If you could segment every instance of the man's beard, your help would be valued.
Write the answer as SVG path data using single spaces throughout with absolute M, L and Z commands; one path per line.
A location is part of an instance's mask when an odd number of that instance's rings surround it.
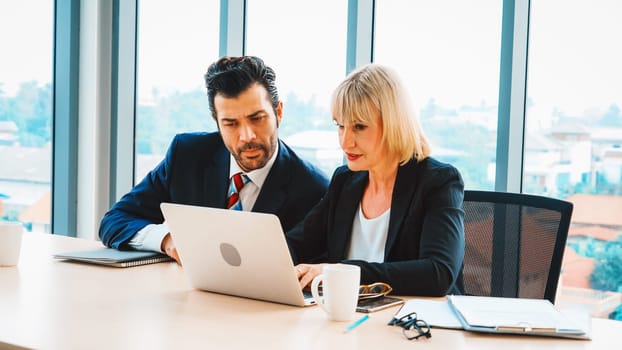
M 246 171 L 250 171 L 262 168 L 267 164 L 272 155 L 269 149 L 264 144 L 255 142 L 249 142 L 238 148 L 236 150 L 234 157 L 239 165 Z M 256 149 L 263 151 L 263 157 L 259 156 L 261 157 L 251 159 L 247 159 L 242 156 L 242 152 L 248 150 L 253 150 Z M 276 147 L 276 142 L 275 138 L 270 138 L 273 145 L 272 149 L 274 150 Z

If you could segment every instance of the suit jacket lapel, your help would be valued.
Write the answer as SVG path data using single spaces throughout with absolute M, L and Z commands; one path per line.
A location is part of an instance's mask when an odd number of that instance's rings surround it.
M 257 199 L 253 207 L 252 211 L 270 213 L 276 213 L 280 209 L 287 198 L 287 189 L 291 181 L 293 181 L 289 166 L 291 157 L 287 147 L 279 139 L 279 152 L 275 161 L 261 189 Z
M 406 164 L 399 167 L 393 192 L 389 225 L 387 239 L 385 247 L 385 261 L 395 242 L 404 220 L 408 212 L 416 187 L 418 179 L 416 170 L 417 164 L 415 160 L 411 160 Z
M 223 143 L 222 147 L 219 147 L 214 153 L 210 163 L 205 165 L 204 180 L 204 193 L 203 197 L 205 201 L 204 205 L 206 206 L 218 208 L 225 208 L 227 194 L 229 183 L 230 154 Z
M 336 215 L 334 231 L 335 234 L 330 237 L 335 240 L 329 243 L 329 257 L 346 257 L 348 245 L 352 234 L 353 221 L 358 209 L 363 193 L 368 182 L 368 172 L 354 172 L 350 179 L 345 182 L 340 194 L 340 198 L 335 211 Z

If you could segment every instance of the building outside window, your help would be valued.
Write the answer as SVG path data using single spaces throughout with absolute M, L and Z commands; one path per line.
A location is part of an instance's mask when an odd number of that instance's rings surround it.
M 617 19 L 622 9 L 622 3 L 614 0 L 581 1 L 549 0 L 531 0 L 526 115 L 526 135 L 524 150 L 523 192 L 560 198 L 573 203 L 574 208 L 567 246 L 563 261 L 561 297 L 589 305 L 597 316 L 622 319 L 622 308 L 618 307 L 622 290 L 622 131 L 622 46 L 614 44 L 622 35 L 622 23 Z

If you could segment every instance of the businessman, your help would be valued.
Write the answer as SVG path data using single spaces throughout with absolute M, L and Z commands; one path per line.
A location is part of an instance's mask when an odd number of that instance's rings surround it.
M 245 56 L 241 57 L 224 57 L 209 66 L 205 78 L 210 111 L 218 127 L 218 133 L 188 133 L 175 135 L 164 159 L 144 179 L 112 206 L 100 223 L 99 236 L 105 245 L 122 250 L 149 250 L 163 252 L 180 262 L 178 254 L 160 210 L 160 203 L 167 202 L 277 214 L 285 232 L 303 219 L 306 214 L 321 198 L 327 189 L 328 179 L 321 171 L 298 157 L 278 136 L 278 128 L 282 120 L 283 104 L 279 99 L 275 81 L 275 72 L 258 57 Z

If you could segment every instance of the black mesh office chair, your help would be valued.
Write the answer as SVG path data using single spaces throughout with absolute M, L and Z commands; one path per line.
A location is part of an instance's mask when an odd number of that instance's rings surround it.
M 465 191 L 463 208 L 465 212 L 465 254 L 463 270 L 465 293 L 469 295 L 547 299 L 554 303 L 560 273 L 561 265 L 573 208 L 572 203 L 557 199 L 539 196 L 513 193 L 480 191 Z

